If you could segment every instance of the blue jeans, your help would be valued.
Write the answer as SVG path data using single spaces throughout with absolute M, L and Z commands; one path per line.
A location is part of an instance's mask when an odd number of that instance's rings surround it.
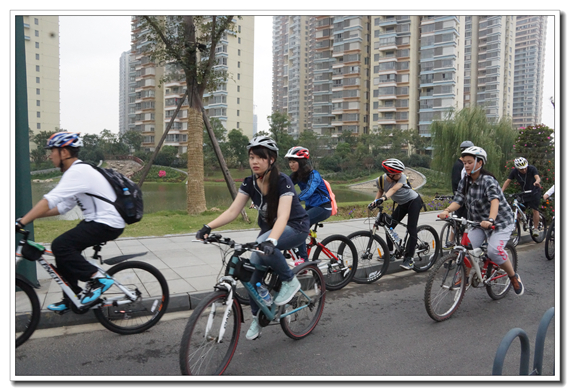
M 298 231 L 287 225 L 284 231 L 278 240 L 278 243 L 272 255 L 267 255 L 255 252 L 251 253 L 250 262 L 253 264 L 269 266 L 273 271 L 277 273 L 281 281 L 290 281 L 295 277 L 286 261 L 282 251 L 296 247 L 305 241 L 308 233 Z M 255 287 L 256 283 L 262 281 L 265 272 L 255 270 L 249 282 Z M 270 237 L 271 231 L 267 231 L 256 239 L 256 242 L 261 243 Z M 250 304 L 253 316 L 257 314 L 259 308 L 255 302 L 250 298 Z
M 320 206 L 315 207 L 311 207 L 306 209 L 310 220 L 310 227 L 317 223 L 325 220 L 331 216 L 332 212 L 332 208 L 326 209 Z M 299 256 L 307 261 L 308 256 L 307 251 L 306 240 L 298 247 L 299 251 Z

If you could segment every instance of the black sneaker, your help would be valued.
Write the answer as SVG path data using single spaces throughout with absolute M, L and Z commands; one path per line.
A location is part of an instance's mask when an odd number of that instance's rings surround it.
M 405 257 L 400 267 L 407 270 L 413 269 L 414 265 L 413 259 L 410 257 Z
M 517 272 L 513 277 L 509 277 L 514 291 L 517 296 L 521 296 L 524 292 L 524 286 Z
M 61 301 L 47 306 L 47 309 L 58 313 L 62 313 L 70 309 L 70 300 L 66 297 L 64 297 Z

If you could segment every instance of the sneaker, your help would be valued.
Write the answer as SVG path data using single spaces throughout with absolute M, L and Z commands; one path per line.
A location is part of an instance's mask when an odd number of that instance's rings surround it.
M 261 328 L 258 321 L 258 315 L 254 316 L 251 324 L 246 334 L 246 339 L 249 340 L 254 340 L 258 338 L 260 336 L 261 332 Z
M 517 272 L 513 277 L 509 277 L 514 291 L 517 296 L 521 296 L 524 292 L 524 286 Z
M 532 236 L 535 237 L 539 237 L 539 233 L 535 231 L 533 231 Z
M 407 270 L 413 269 L 414 265 L 413 259 L 410 257 L 405 257 L 400 267 Z
M 391 263 L 395 262 L 396 260 L 396 258 L 394 254 L 390 254 L 389 261 Z
M 450 241 L 446 241 L 445 246 L 443 249 L 445 250 L 452 249 L 454 246 L 455 245 L 454 242 Z
M 81 304 L 92 304 L 105 292 L 114 284 L 114 280 L 110 278 L 96 278 L 89 281 L 88 282 L 85 289 L 80 296 L 80 300 Z
M 65 298 L 63 298 L 60 302 L 48 305 L 47 309 L 55 312 L 59 312 L 66 311 L 68 310 L 70 306 L 69 299 Z
M 296 276 L 290 281 L 286 282 L 282 282 L 281 288 L 278 295 L 274 299 L 274 303 L 278 306 L 285 304 L 291 300 L 301 287 L 301 285 Z
M 301 258 L 296 259 L 298 260 L 292 260 L 294 259 L 290 258 L 286 260 L 288 265 L 289 265 L 291 269 L 300 264 L 305 262 L 305 259 Z

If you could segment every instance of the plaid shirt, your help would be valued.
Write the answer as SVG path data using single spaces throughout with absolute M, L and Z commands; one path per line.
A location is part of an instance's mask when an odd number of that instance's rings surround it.
M 514 223 L 513 213 L 496 179 L 489 175 L 480 175 L 474 183 L 469 175 L 465 177 L 466 180 L 461 180 L 459 184 L 458 189 L 453 201 L 461 205 L 465 204 L 468 212 L 468 219 L 474 221 L 483 221 L 489 218 L 491 201 L 495 199 L 499 199 L 499 207 L 497 216 L 495 219 L 495 230 L 501 230 Z M 463 190 L 467 180 L 470 184 L 471 183 L 465 196 Z

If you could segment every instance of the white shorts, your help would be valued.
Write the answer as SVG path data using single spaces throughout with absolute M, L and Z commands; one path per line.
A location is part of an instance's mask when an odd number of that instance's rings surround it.
M 504 248 L 508 242 L 511 236 L 511 234 L 514 228 L 514 224 L 508 226 L 504 229 L 499 231 L 490 231 L 488 239 L 485 230 L 478 228 L 471 229 L 468 233 L 468 236 L 473 248 L 477 248 L 481 246 L 485 239 L 487 239 L 488 246 L 487 253 L 490 259 L 495 263 L 499 265 L 503 264 L 504 262 L 508 260 L 508 255 Z

